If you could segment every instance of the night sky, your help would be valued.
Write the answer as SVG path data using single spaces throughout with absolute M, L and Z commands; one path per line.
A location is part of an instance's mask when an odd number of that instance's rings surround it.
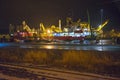
M 83 21 L 87 21 L 88 18 L 87 13 L 87 9 L 89 12 L 91 24 L 93 27 L 97 27 L 101 22 L 101 14 L 103 15 L 102 20 L 102 21 L 106 21 L 104 20 L 108 19 L 110 20 L 108 24 L 104 29 L 109 30 L 113 28 L 116 29 L 120 29 L 120 0 L 0 0 L 0 33 L 6 33 L 8 32 L 8 28 L 9 24 L 17 25 L 21 25 L 22 21 L 25 20 L 30 27 L 33 27 L 38 28 L 40 22 L 44 23 L 45 26 L 49 26 L 53 24 L 56 24 L 54 25 L 58 26 L 58 20 L 61 19 L 62 21 L 62 25 L 65 25 L 65 21 L 66 17 L 72 17 L 73 19 L 73 21 L 78 21 L 76 20 L 80 18 Z M 100 11 L 103 10 L 103 12 Z

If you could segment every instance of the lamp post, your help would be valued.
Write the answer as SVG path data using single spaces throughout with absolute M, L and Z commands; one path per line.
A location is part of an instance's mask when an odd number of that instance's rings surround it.
M 100 13 L 101 19 L 101 23 L 102 25 L 103 15 L 103 9 L 100 9 Z M 103 44 L 102 40 L 100 40 L 101 42 L 102 48 L 102 52 L 103 50 Z
M 103 9 L 100 9 L 101 20 L 101 24 L 102 24 L 103 16 Z

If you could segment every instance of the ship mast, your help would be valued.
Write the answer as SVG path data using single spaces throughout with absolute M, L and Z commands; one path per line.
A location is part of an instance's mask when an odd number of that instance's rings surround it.
M 91 40 L 93 38 L 92 29 L 91 25 L 90 24 L 90 17 L 88 9 L 87 10 L 88 22 L 88 24 L 89 22 L 88 27 L 90 30 L 91 36 Z

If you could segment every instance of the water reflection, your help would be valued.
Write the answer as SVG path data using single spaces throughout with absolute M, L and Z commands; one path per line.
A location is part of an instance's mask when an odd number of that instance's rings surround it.
M 55 46 L 51 45 L 45 45 L 47 46 L 43 46 L 43 48 L 48 49 L 55 49 Z
M 5 43 L 0 43 L 0 47 L 6 47 L 10 45 L 11 44 Z
M 98 51 L 104 51 L 104 50 L 103 46 L 99 46 L 94 48 Z
M 46 44 L 48 45 L 21 45 L 20 48 L 33 48 L 46 49 L 57 49 L 70 50 L 90 50 L 103 51 L 116 51 L 114 50 L 118 51 L 117 50 L 119 51 L 120 50 L 120 46 L 116 46 L 118 45 L 115 46 L 111 45 L 112 46 L 108 45 L 70 45 L 72 44 L 66 45 L 62 45 L 58 44 L 57 46 L 57 44 L 55 45 L 51 44 L 53 45 L 49 44 Z
M 66 42 L 62 43 L 0 43 L 0 48 L 9 48 L 7 47 L 12 48 L 31 48 L 46 49 L 54 49 L 69 50 L 89 50 L 104 51 L 120 51 L 120 45 L 116 45 L 114 43 L 114 45 L 112 44 L 106 45 L 102 43 L 107 42 L 105 41 L 101 41 L 103 42 L 99 41 L 101 42 L 98 44 L 89 44 L 90 43 L 86 42 L 88 44 L 77 43 L 67 43 L 69 42 L 65 43 Z M 101 45 L 100 43 L 101 43 L 103 44 Z

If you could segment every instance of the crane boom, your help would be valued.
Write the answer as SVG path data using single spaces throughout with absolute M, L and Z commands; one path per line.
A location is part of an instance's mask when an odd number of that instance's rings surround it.
M 29 32 L 31 31 L 30 27 L 27 25 L 25 25 L 23 29 Z
M 100 31 L 109 21 L 110 20 L 106 20 L 103 24 L 99 25 L 97 29 L 96 30 L 96 31 Z
M 44 23 L 40 23 L 40 30 L 44 32 L 45 32 L 45 28 L 43 24 Z

